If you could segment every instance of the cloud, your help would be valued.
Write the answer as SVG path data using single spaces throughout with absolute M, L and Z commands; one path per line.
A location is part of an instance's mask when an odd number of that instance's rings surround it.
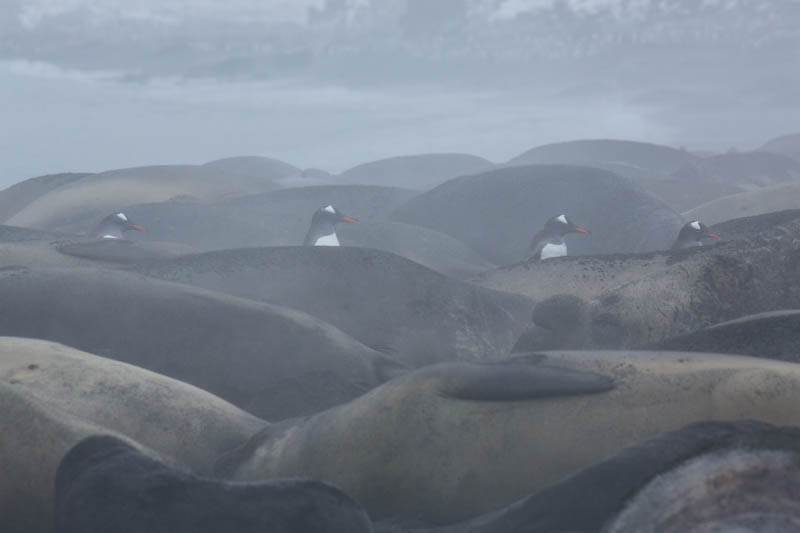
M 256 23 L 272 23 L 291 22 L 305 25 L 307 21 L 309 8 L 322 8 L 327 0 L 227 0 L 223 2 L 216 0 L 26 0 L 19 14 L 19 20 L 23 27 L 29 30 L 33 30 L 48 19 L 77 12 L 87 17 L 88 23 L 98 25 L 128 20 L 152 22 L 158 24 L 177 25 L 189 19 L 216 20 L 221 22 Z

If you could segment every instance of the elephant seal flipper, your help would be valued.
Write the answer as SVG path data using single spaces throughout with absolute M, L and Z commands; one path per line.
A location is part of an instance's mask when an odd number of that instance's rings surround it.
M 419 533 L 490 533 L 526 531 L 599 531 L 605 523 L 622 511 L 636 493 L 653 479 L 680 466 L 696 457 L 733 447 L 745 449 L 766 446 L 778 448 L 794 446 L 790 442 L 798 437 L 797 429 L 779 428 L 759 421 L 743 420 L 735 422 L 707 421 L 690 424 L 680 429 L 664 433 L 624 449 L 607 459 L 584 469 L 503 509 L 461 523 L 439 528 L 425 529 Z M 392 530 L 388 526 L 377 530 L 388 532 Z
M 598 374 L 526 362 L 522 357 L 496 363 L 445 365 L 432 367 L 431 371 L 440 382 L 436 388 L 441 396 L 457 399 L 477 401 L 521 401 L 549 397 L 591 394 L 609 391 L 615 387 L 612 378 Z
M 65 455 L 56 473 L 55 490 L 55 533 L 97 533 L 111 530 L 121 533 L 207 533 L 233 530 L 239 533 L 259 533 L 267 531 L 274 533 L 372 533 L 372 527 L 368 515 L 358 503 L 331 485 L 308 479 L 274 479 L 253 483 L 233 483 L 202 477 L 166 465 L 140 452 L 117 438 L 97 435 L 82 440 Z

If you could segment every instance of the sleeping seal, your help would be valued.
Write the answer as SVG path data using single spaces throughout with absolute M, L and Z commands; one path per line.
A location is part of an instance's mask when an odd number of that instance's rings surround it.
M 66 454 L 57 471 L 55 486 L 55 533 L 223 533 L 368 533 L 372 531 L 371 523 L 364 509 L 346 495 L 332 486 L 312 480 L 286 479 L 244 484 L 202 478 L 188 472 L 166 466 L 116 438 L 109 436 L 93 436 L 82 441 Z
M 800 365 L 746 357 L 674 352 L 551 352 L 486 364 L 460 362 L 429 366 L 390 381 L 351 402 L 302 420 L 289 421 L 271 426 L 219 461 L 215 472 L 242 481 L 284 476 L 301 476 L 327 480 L 341 488 L 365 506 L 373 518 L 400 517 L 441 525 L 500 508 L 647 437 L 706 419 L 732 420 L 748 418 L 779 424 L 800 424 Z

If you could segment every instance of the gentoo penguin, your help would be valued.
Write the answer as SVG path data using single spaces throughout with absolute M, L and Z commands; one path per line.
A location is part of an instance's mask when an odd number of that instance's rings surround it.
M 554 257 L 558 257 L 567 255 L 567 247 L 565 242 L 562 237 L 569 233 L 579 232 L 587 235 L 589 231 L 575 224 L 563 214 L 561 214 L 549 219 L 542 230 L 537 233 L 532 240 L 528 252 L 528 261 L 538 261 Z
M 341 214 L 331 205 L 327 205 L 317 210 L 313 215 L 310 227 L 303 243 L 304 246 L 340 246 L 335 229 L 335 224 L 341 222 L 356 223 L 356 219 Z
M 94 237 L 100 239 L 122 239 L 124 231 L 135 230 L 146 233 L 147 229 L 139 225 L 132 223 L 125 214 L 121 212 L 117 212 L 106 217 L 99 223 L 93 233 Z
M 682 227 L 676 240 L 670 249 L 680 249 L 698 246 L 702 245 L 701 240 L 704 238 L 721 239 L 718 235 L 709 232 L 708 227 L 700 221 L 696 220 L 687 223 Z

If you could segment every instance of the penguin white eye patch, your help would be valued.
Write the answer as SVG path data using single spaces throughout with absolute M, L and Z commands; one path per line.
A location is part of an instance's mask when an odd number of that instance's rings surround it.
M 699 231 L 701 229 L 699 221 L 694 221 L 689 224 L 694 228 L 694 229 Z
M 566 224 L 568 223 L 565 215 L 563 214 L 562 214 L 557 217 L 557 220 L 564 224 Z
M 335 210 L 332 205 L 329 205 L 324 208 L 324 211 L 329 212 L 327 213 L 335 214 Z
M 120 219 L 126 222 L 128 221 L 127 216 L 123 213 L 119 212 L 116 216 Z

